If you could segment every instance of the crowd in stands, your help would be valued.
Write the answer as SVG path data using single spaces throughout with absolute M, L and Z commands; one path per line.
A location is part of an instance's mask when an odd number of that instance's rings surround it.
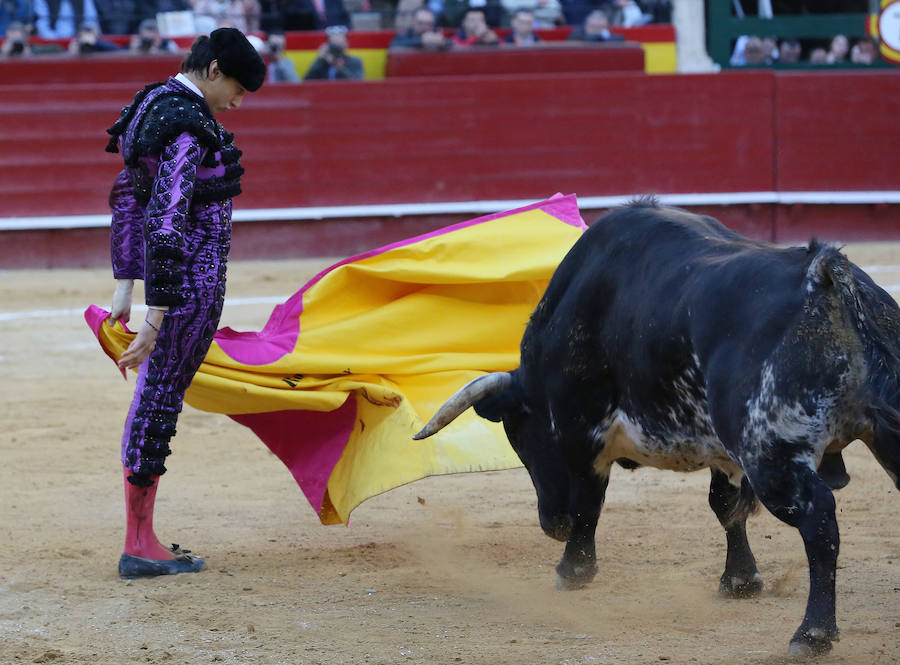
M 269 81 L 294 81 L 314 79 L 363 79 L 363 61 L 347 53 L 347 35 L 358 12 L 380 12 L 378 30 L 384 25 L 394 28 L 396 35 L 389 47 L 434 50 L 467 48 L 478 45 L 534 46 L 541 41 L 535 30 L 575 24 L 571 39 L 585 41 L 622 41 L 622 37 L 609 30 L 610 25 L 629 27 L 655 22 L 671 22 L 671 0 L 0 0 L 0 58 L 24 57 L 44 53 L 68 53 L 77 56 L 106 51 L 124 51 L 141 54 L 165 53 L 180 50 L 175 40 L 167 37 L 207 33 L 217 27 L 233 26 L 248 34 L 259 51 L 269 57 Z M 291 59 L 285 56 L 286 31 L 325 30 L 326 38 L 309 70 L 301 77 Z M 508 34 L 501 40 L 495 30 L 502 26 Z
M 672 0 L 0 0 L 0 58 L 19 57 L 49 52 L 66 52 L 76 55 L 118 50 L 147 54 L 180 50 L 174 39 L 166 37 L 208 33 L 217 27 L 234 26 L 251 36 L 256 47 L 269 58 L 269 75 L 271 81 L 295 81 L 305 78 L 363 78 L 362 62 L 347 53 L 347 31 L 358 28 L 358 17 L 378 17 L 377 25 L 365 24 L 365 29 L 391 28 L 396 32 L 390 49 L 448 50 L 482 45 L 533 46 L 542 42 L 536 30 L 573 25 L 568 40 L 586 42 L 623 41 L 611 26 L 633 27 L 654 23 L 672 23 Z M 847 37 L 839 34 L 827 46 L 748 35 L 737 39 L 730 65 L 752 67 L 803 62 L 815 64 L 871 64 L 879 59 L 877 41 L 865 36 L 851 44 Z M 301 77 L 285 54 L 285 31 L 324 30 L 328 35 L 309 71 Z M 499 37 L 496 28 L 503 28 L 504 38 Z
M 805 63 L 811 65 L 840 65 L 844 64 L 871 65 L 879 60 L 879 45 L 876 39 L 870 36 L 865 36 L 855 40 L 851 47 L 851 40 L 843 34 L 837 34 L 825 46 L 815 42 L 805 45 L 799 41 L 791 39 L 778 42 L 772 37 L 744 36 L 737 39 L 730 61 L 731 66 L 742 67 L 764 67 L 782 64 L 789 66 L 799 63 Z
M 340 25 L 349 30 L 355 28 L 356 17 L 378 15 L 378 26 L 366 25 L 368 29 L 394 28 L 400 35 L 412 28 L 413 17 L 421 7 L 430 10 L 434 18 L 433 28 L 461 29 L 468 13 L 481 11 L 485 24 L 492 29 L 512 26 L 517 17 L 523 29 L 525 20 L 518 12 L 526 10 L 535 29 L 569 25 L 582 26 L 589 15 L 601 11 L 611 24 L 629 27 L 654 22 L 667 23 L 671 21 L 671 0 L 0 0 L 0 37 L 9 42 L 8 30 L 17 40 L 21 34 L 38 39 L 37 44 L 71 39 L 86 46 L 82 51 L 122 48 L 120 41 L 104 41 L 100 36 L 136 35 L 150 30 L 153 20 L 165 36 L 190 32 L 173 32 L 172 25 L 183 30 L 188 22 L 196 34 L 204 34 L 217 27 L 235 27 L 248 34 L 312 30 L 321 30 Z M 148 37 L 151 41 L 138 41 L 148 51 L 154 38 Z M 79 51 L 78 45 L 69 50 Z

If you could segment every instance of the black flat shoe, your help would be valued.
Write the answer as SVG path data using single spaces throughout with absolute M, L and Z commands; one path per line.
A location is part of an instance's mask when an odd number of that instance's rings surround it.
M 124 579 L 132 579 L 201 571 L 206 567 L 205 559 L 189 554 L 189 550 L 182 550 L 174 545 L 175 558 L 170 560 L 157 560 L 139 557 L 122 553 L 118 565 L 119 576 Z

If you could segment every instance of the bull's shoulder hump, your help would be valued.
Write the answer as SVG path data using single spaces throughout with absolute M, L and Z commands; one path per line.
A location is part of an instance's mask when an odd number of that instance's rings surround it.
M 707 247 L 731 248 L 735 250 L 764 249 L 768 244 L 749 239 L 728 228 L 712 217 L 700 215 L 675 207 L 653 207 L 634 205 L 614 209 L 596 220 L 585 235 L 585 243 L 598 245 L 610 251 L 625 251 L 630 246 L 640 249 L 652 249 L 659 251 L 668 246 L 681 250 L 693 248 L 700 250 Z

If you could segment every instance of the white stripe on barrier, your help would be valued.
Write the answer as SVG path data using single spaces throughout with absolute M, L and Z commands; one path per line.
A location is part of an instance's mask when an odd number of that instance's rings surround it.
M 25 319 L 48 318 L 54 318 L 68 316 L 83 316 L 84 308 L 74 309 L 36 310 L 16 312 L 0 312 L 0 322 Z M 226 298 L 225 306 L 230 307 L 265 304 L 282 304 L 291 296 L 266 296 L 264 297 Z M 881 272 L 900 272 L 900 265 L 875 265 L 863 267 L 867 273 Z M 891 284 L 887 285 L 880 285 L 889 293 L 900 293 L 900 284 Z M 143 313 L 146 309 L 146 305 L 134 305 L 131 313 Z
M 66 316 L 82 316 L 85 308 L 75 309 L 35 310 L 16 312 L 0 312 L 0 322 L 25 319 L 46 318 L 54 318 Z M 291 296 L 267 296 L 265 297 L 231 298 L 226 298 L 224 306 L 229 307 L 264 304 L 282 304 Z M 146 305 L 133 305 L 132 313 L 142 313 L 146 311 Z
M 336 206 L 234 210 L 233 222 L 286 221 L 306 221 L 341 218 L 380 217 L 397 217 L 435 214 L 487 214 L 516 208 L 531 204 L 535 200 L 495 200 L 485 201 L 386 204 L 382 205 Z M 832 192 L 747 192 L 659 194 L 658 198 L 664 204 L 680 206 L 700 205 L 793 204 L 879 204 L 900 203 L 900 191 L 836 191 Z M 108 227 L 110 222 L 109 214 L 30 217 L 0 217 L 0 231 L 94 228 Z M 578 199 L 579 206 L 585 210 L 602 209 L 624 204 L 633 199 L 633 195 L 583 197 Z

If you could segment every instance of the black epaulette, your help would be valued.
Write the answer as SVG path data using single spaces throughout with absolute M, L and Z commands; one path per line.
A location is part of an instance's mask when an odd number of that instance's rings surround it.
M 135 113 L 149 92 L 163 85 L 162 81 L 148 85 L 143 89 L 135 94 L 132 104 L 126 106 L 121 110 L 119 119 L 115 122 L 113 126 L 105 131 L 111 136 L 106 147 L 106 152 L 119 153 L 118 142 L 119 137 L 124 134 Z
M 185 131 L 197 138 L 201 145 L 209 149 L 208 159 L 214 159 L 214 153 L 222 148 L 222 142 L 218 129 L 219 125 L 208 111 L 203 103 L 180 92 L 174 91 L 169 93 L 163 93 L 151 101 L 140 119 L 140 125 L 136 130 L 134 139 L 128 147 L 124 159 L 126 166 L 135 166 L 140 157 L 159 153 L 178 136 Z M 113 135 L 109 145 L 114 145 L 121 134 L 125 132 L 138 106 L 152 87 L 148 86 L 140 100 L 136 96 L 135 101 L 131 106 L 124 110 L 121 119 L 108 132 Z

